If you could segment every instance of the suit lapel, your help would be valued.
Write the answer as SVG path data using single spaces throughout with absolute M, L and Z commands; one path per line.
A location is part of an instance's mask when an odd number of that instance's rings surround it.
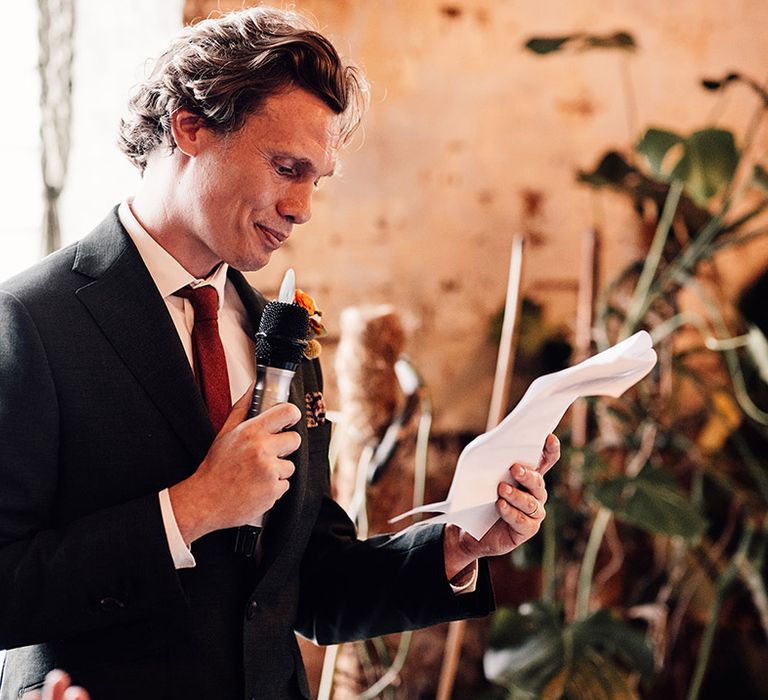
M 308 480 L 308 440 L 306 422 L 303 418 L 291 429 L 298 432 L 301 438 L 300 448 L 290 458 L 296 469 L 290 480 L 291 486 L 288 491 L 269 512 L 262 537 L 262 554 L 259 569 L 266 571 L 291 540 L 296 528 L 301 521 L 301 514 L 306 495 Z M 257 329 L 266 301 L 256 294 L 242 274 L 230 268 L 229 278 L 234 285 L 253 323 L 253 327 Z M 304 392 L 301 368 L 293 378 L 290 390 L 289 401 L 298 407 L 303 417 L 305 412 Z
M 120 223 L 115 210 L 95 231 L 79 243 L 73 269 L 94 279 L 75 292 L 112 346 L 161 413 L 195 458 L 199 460 L 205 455 L 215 434 L 187 358 L 163 300 L 132 242 Z

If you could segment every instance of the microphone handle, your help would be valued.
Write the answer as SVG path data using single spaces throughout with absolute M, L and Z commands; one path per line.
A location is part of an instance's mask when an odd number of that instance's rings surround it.
M 257 364 L 257 375 L 251 404 L 248 414 L 249 419 L 262 413 L 278 403 L 287 401 L 289 397 L 290 385 L 296 371 L 261 364 Z M 235 542 L 235 552 L 244 556 L 253 558 L 256 554 L 258 540 L 261 528 L 255 525 L 242 525 L 237 530 Z
M 257 364 L 256 383 L 250 408 L 248 414 L 249 419 L 262 413 L 278 403 L 287 401 L 289 396 L 291 382 L 296 371 L 287 369 Z

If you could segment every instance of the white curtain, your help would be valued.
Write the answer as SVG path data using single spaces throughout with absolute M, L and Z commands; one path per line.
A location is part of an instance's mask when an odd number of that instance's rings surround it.
M 162 50 L 170 37 L 181 28 L 183 0 L 134 0 L 128 3 L 111 0 L 66 0 L 74 3 L 75 32 L 71 77 L 72 81 L 71 112 L 66 178 L 58 201 L 59 243 L 65 245 L 83 236 L 106 215 L 109 208 L 136 189 L 138 174 L 116 147 L 117 126 L 131 87 L 145 75 L 150 59 Z M 0 113 L 0 281 L 30 266 L 43 253 L 44 187 L 41 175 L 40 106 L 40 78 L 38 70 L 38 8 L 35 2 L 14 3 L 11 14 L 12 26 L 0 44 L 0 64 L 5 67 L 3 78 L 3 108 Z M 51 182 L 58 182 L 64 172 L 51 172 Z M 48 0 L 53 9 L 64 0 Z M 64 18 L 57 16 L 53 22 L 58 25 Z

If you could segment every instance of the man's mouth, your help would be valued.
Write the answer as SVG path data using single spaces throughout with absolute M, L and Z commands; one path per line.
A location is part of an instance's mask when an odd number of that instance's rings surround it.
M 274 250 L 278 249 L 289 236 L 289 232 L 282 232 L 260 224 L 254 225 L 261 231 L 265 240 L 270 247 Z

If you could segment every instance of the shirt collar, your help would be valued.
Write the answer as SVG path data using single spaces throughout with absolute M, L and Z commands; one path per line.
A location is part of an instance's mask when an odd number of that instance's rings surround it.
M 161 295 L 165 299 L 185 286 L 198 287 L 208 284 L 217 290 L 220 310 L 223 305 L 227 278 L 228 264 L 223 262 L 217 266 L 213 272 L 204 279 L 197 278 L 190 273 L 144 229 L 131 210 L 131 198 L 121 203 L 118 209 L 118 217 L 137 248 L 141 257 Z

